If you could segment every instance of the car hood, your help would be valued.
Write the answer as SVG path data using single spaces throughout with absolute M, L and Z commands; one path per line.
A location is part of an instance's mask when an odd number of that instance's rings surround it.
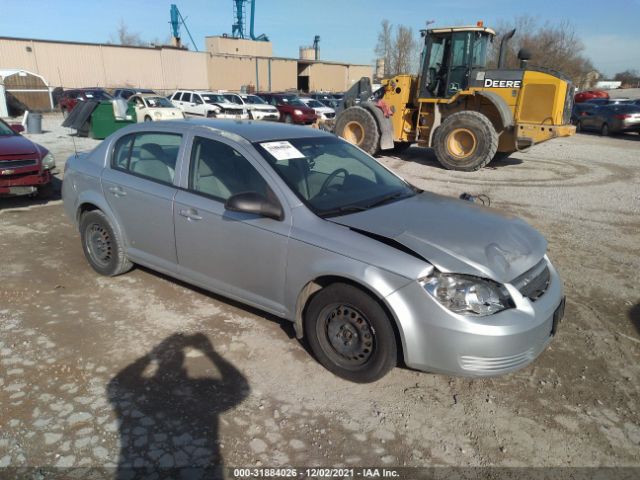
M 26 155 L 38 153 L 38 149 L 35 143 L 32 142 L 28 139 L 20 135 L 10 135 L 6 136 L 0 136 L 0 161 L 3 156 L 14 155 Z
M 331 221 L 351 228 L 363 234 L 372 234 L 373 238 L 384 237 L 400 244 L 414 252 L 442 271 L 468 274 L 486 277 L 502 283 L 507 283 L 536 265 L 546 253 L 547 242 L 543 236 L 521 219 L 503 214 L 468 202 L 425 192 L 409 198 L 371 209 L 331 219 Z
M 218 106 L 225 109 L 237 110 L 241 110 L 244 108 L 243 107 L 234 103 L 228 102 L 211 102 L 207 104 L 211 105 Z
M 314 110 L 318 113 L 335 113 L 335 110 L 329 107 L 314 107 Z

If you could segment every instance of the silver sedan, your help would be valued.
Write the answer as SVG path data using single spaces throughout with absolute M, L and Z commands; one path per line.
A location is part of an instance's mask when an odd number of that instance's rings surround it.
M 328 133 L 302 127 L 248 121 L 190 120 L 128 126 L 112 135 L 91 152 L 68 159 L 63 186 L 64 209 L 78 227 L 85 256 L 97 273 L 112 276 L 124 273 L 137 263 L 292 321 L 299 338 L 305 337 L 317 361 L 336 374 L 353 382 L 377 381 L 402 360 L 410 368 L 468 376 L 494 375 L 516 370 L 535 360 L 552 339 L 565 309 L 561 281 L 546 254 L 546 240 L 524 221 L 463 201 L 420 191 L 352 145 Z

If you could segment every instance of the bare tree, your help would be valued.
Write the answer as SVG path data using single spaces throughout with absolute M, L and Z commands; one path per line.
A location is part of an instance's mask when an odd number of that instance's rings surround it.
M 387 20 L 383 20 L 381 24 L 381 28 L 378 35 L 378 41 L 375 49 L 375 53 L 378 58 L 384 59 L 385 66 L 384 71 L 385 76 L 391 76 L 404 73 L 408 74 L 417 72 L 417 67 L 419 60 L 419 43 L 415 37 L 412 28 L 402 25 L 394 26 Z
M 387 76 L 392 75 L 393 49 L 393 28 L 389 20 L 384 19 L 381 23 L 381 26 L 375 51 L 376 57 L 384 60 L 384 75 Z
M 584 46 L 571 23 L 567 21 L 561 21 L 555 24 L 548 22 L 540 25 L 535 18 L 528 16 L 521 16 L 510 22 L 501 22 L 497 27 L 498 35 L 494 41 L 490 59 L 490 65 L 497 65 L 499 46 L 504 34 L 515 28 L 517 34 L 508 42 L 505 68 L 518 68 L 517 52 L 524 47 L 532 54 L 531 63 L 556 70 L 570 77 L 575 84 L 583 85 L 591 80 L 594 67 L 590 60 L 583 54 Z
M 640 73 L 636 70 L 627 70 L 614 75 L 614 80 L 622 82 L 622 87 L 640 87 Z
M 416 67 L 416 57 L 417 43 L 412 28 L 401 25 L 397 27 L 395 38 L 393 66 L 394 74 L 406 74 L 415 73 Z
M 148 43 L 143 41 L 139 33 L 130 31 L 128 26 L 127 26 L 122 18 L 115 34 L 110 35 L 110 43 L 122 45 L 133 46 L 146 46 Z

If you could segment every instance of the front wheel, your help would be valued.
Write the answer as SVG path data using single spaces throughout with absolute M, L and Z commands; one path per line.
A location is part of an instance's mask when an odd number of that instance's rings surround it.
M 151 117 L 147 115 L 147 116 L 144 117 L 144 122 L 151 122 L 152 120 L 152 118 Z
M 123 245 L 107 217 L 101 210 L 93 210 L 82 215 L 80 223 L 80 230 L 82 245 L 85 256 L 89 263 L 96 272 L 106 276 L 115 276 L 126 272 L 132 268 L 132 263 L 126 258 Z
M 607 123 L 604 123 L 601 128 L 600 134 L 603 136 L 608 136 L 610 135 L 610 131 Z
M 481 113 L 473 111 L 463 111 L 451 115 L 445 119 L 435 132 L 433 145 L 438 160 L 446 169 L 464 171 L 475 171 L 485 166 L 493 159 L 498 147 L 498 135 L 493 125 L 487 117 Z
M 336 283 L 321 290 L 311 299 L 304 317 L 304 330 L 310 347 L 317 360 L 326 368 L 333 373 L 352 382 L 363 383 L 373 382 L 381 378 L 395 366 L 397 361 L 397 349 L 395 335 L 390 319 L 380 304 L 373 298 L 362 290 L 348 284 Z
M 292 124 L 293 123 L 293 119 L 292 119 L 291 115 L 287 114 L 284 118 L 284 122 L 288 124 Z
M 340 113 L 336 119 L 335 126 L 335 133 L 349 142 L 359 147 L 363 150 L 371 155 L 377 154 L 380 149 L 380 133 L 378 125 L 374 116 L 369 110 L 359 106 L 354 106 L 348 108 Z

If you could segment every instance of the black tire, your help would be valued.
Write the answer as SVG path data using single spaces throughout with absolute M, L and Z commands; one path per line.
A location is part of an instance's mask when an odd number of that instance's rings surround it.
M 144 118 L 144 122 L 149 122 L 153 121 L 151 117 L 148 115 L 147 114 Z
M 292 124 L 294 123 L 292 118 L 291 115 L 287 114 L 284 118 L 284 122 L 288 124 Z
M 600 134 L 602 136 L 610 136 L 610 132 L 609 127 L 607 123 L 603 123 L 602 127 L 601 125 Z
M 335 130 L 335 134 L 356 145 L 369 154 L 374 155 L 380 151 L 380 131 L 374 116 L 371 112 L 364 108 L 359 106 L 353 106 L 341 112 L 336 119 Z
M 485 166 L 493 159 L 498 147 L 498 135 L 493 125 L 487 117 L 481 113 L 473 111 L 462 111 L 447 117 L 438 128 L 434 134 L 434 149 L 438 160 L 446 169 L 462 171 L 475 171 Z
M 65 109 L 62 109 L 61 111 L 63 116 L 63 119 L 65 119 L 69 116 L 69 112 Z
M 582 124 L 580 120 L 579 119 L 576 123 L 576 133 L 582 132 Z
M 413 145 L 413 143 L 411 142 L 394 142 L 394 147 L 390 152 L 394 154 L 399 154 L 405 151 Z
M 321 290 L 312 297 L 304 314 L 304 329 L 306 338 L 315 357 L 323 366 L 336 375 L 352 382 L 361 383 L 373 382 L 381 378 L 397 365 L 397 346 L 392 321 L 379 303 L 364 291 L 348 284 L 336 283 Z M 343 349 L 342 352 L 336 349 L 336 345 Z
M 133 263 L 126 258 L 122 242 L 109 221 L 106 215 L 100 210 L 94 210 L 83 214 L 80 220 L 80 232 L 83 251 L 87 260 L 94 270 L 102 275 L 109 276 L 116 276 L 131 270 Z

